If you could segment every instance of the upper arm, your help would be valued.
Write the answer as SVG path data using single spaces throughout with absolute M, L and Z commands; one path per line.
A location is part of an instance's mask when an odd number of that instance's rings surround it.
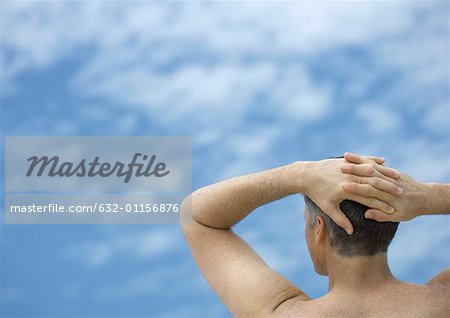
M 194 258 L 200 270 L 212 288 L 233 314 L 246 316 L 267 315 L 274 311 L 281 303 L 294 297 L 309 299 L 307 295 L 279 274 L 268 267 L 252 248 L 230 229 L 216 229 L 205 226 L 192 220 L 190 222 L 183 224 L 183 230 Z
M 430 280 L 427 283 L 427 285 L 434 286 L 441 286 L 450 289 L 450 267 L 447 268 L 435 276 Z

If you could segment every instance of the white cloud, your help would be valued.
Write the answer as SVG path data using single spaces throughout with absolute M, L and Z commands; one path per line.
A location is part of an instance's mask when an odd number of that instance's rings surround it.
M 400 116 L 394 111 L 376 104 L 370 105 L 365 105 L 357 109 L 357 116 L 359 116 L 364 123 L 364 130 L 369 132 L 373 134 L 379 134 L 391 132 L 398 130 L 402 128 L 402 121 Z
M 341 72 L 354 75 L 342 90 L 350 97 L 360 97 L 371 92 L 374 84 L 387 71 L 395 71 L 403 75 L 402 79 L 373 100 L 365 101 L 356 113 L 374 136 L 398 131 L 405 126 L 399 112 L 410 113 L 428 103 L 421 90 L 447 79 L 448 51 L 445 24 L 445 10 L 436 9 L 435 5 L 416 2 L 337 2 L 326 5 L 309 2 L 275 4 L 267 2 L 231 4 L 227 3 L 179 3 L 175 4 L 139 2 L 134 4 L 90 2 L 59 3 L 51 6 L 40 3 L 3 3 L 0 30 L 14 30 L 14 32 L 0 32 L 3 48 L 15 54 L 2 54 L 2 83 L 13 88 L 15 78 L 26 70 L 47 67 L 66 57 L 73 57 L 82 51 L 85 60 L 71 81 L 72 92 L 83 97 L 99 97 L 121 107 L 135 107 L 172 132 L 194 134 L 198 140 L 195 144 L 224 142 L 231 145 L 226 149 L 237 155 L 238 147 L 233 147 L 234 139 L 226 140 L 232 130 L 246 139 L 247 146 L 262 143 L 259 133 L 246 137 L 247 133 L 235 129 L 254 111 L 254 105 L 262 102 L 261 110 L 274 121 L 282 122 L 285 130 L 323 119 L 331 113 L 338 84 L 336 80 L 317 83 L 308 67 L 309 60 L 326 52 L 352 45 L 369 50 L 373 68 L 365 69 L 342 61 Z M 431 107 L 424 117 L 425 127 L 443 132 L 445 111 Z M 125 133 L 132 132 L 137 118 L 130 114 L 116 127 Z M 236 171 L 250 167 L 259 160 L 250 159 L 245 162 L 233 162 L 229 169 Z M 75 127 L 65 122 L 57 131 L 73 132 Z M 404 109 L 386 107 L 401 103 L 409 105 Z M 92 115 L 107 116 L 108 110 L 101 110 Z M 419 25 L 416 18 L 419 12 L 424 17 Z M 262 136 L 273 134 L 261 128 Z M 270 138 L 263 143 L 276 142 L 278 138 Z M 265 152 L 254 150 L 260 157 Z
M 396 132 L 405 126 L 399 112 L 410 113 L 415 109 L 424 107 L 427 95 L 421 92 L 425 86 L 440 82 L 447 77 L 448 51 L 445 24 L 446 10 L 436 10 L 435 5 L 416 2 L 334 2 L 326 6 L 310 2 L 276 4 L 270 3 L 179 3 L 175 4 L 139 2 L 133 4 L 90 2 L 58 3 L 50 6 L 43 2 L 2 3 L 0 30 L 14 30 L 10 32 L 0 31 L 0 38 L 6 51 L 14 54 L 2 54 L 2 84 L 12 87 L 17 76 L 30 69 L 41 69 L 83 52 L 85 59 L 72 80 L 73 93 L 85 97 L 101 97 L 113 105 L 137 108 L 171 131 L 194 134 L 198 140 L 197 144 L 222 142 L 231 146 L 226 149 L 237 155 L 238 147 L 232 147 L 236 137 L 226 140 L 232 130 L 245 139 L 248 146 L 280 140 L 269 136 L 269 141 L 261 141 L 261 136 L 272 135 L 261 130 L 249 137 L 239 126 L 257 107 L 260 97 L 265 104 L 259 107 L 275 121 L 283 122 L 283 129 L 286 133 L 294 127 L 322 119 L 331 113 L 338 82 L 317 83 L 308 67 L 308 60 L 328 51 L 353 46 L 369 50 L 374 69 L 356 69 L 347 61 L 342 61 L 342 72 L 355 75 L 344 89 L 351 98 L 369 93 L 375 80 L 383 76 L 385 71 L 395 71 L 404 75 L 401 81 L 390 92 L 389 88 L 357 111 L 370 132 L 376 135 Z M 443 131 L 445 123 L 443 107 L 431 107 L 425 111 L 424 124 L 428 129 Z M 129 115 L 118 124 L 118 130 L 131 133 L 137 117 Z M 251 167 L 257 160 L 251 159 L 246 162 L 232 163 L 235 171 Z M 410 103 L 403 109 L 386 107 L 397 104 L 402 96 L 407 96 Z M 65 121 L 56 131 L 72 133 L 77 128 Z M 108 116 L 108 110 L 93 110 L 93 116 Z M 420 13 L 423 17 L 420 24 L 415 17 Z M 260 157 L 265 155 L 264 151 L 254 150 Z M 382 148 L 383 154 L 390 150 Z
M 113 252 L 113 247 L 109 244 L 105 242 L 96 242 L 94 243 L 84 243 L 77 246 L 73 246 L 68 249 L 66 256 L 70 259 L 76 258 L 77 259 L 81 259 L 86 266 L 95 268 L 102 267 L 106 265 L 111 261 Z
M 149 111 L 152 116 L 166 114 L 165 118 L 194 119 L 211 107 L 223 118 L 221 109 L 234 110 L 244 107 L 253 96 L 270 89 L 274 74 L 281 72 L 282 81 L 271 95 L 279 107 L 276 112 L 287 117 L 295 113 L 295 118 L 313 120 L 323 116 L 329 99 L 328 91 L 316 86 L 303 72 L 285 71 L 284 58 L 293 57 L 300 61 L 327 50 L 348 45 L 368 45 L 384 36 L 404 32 L 411 27 L 413 14 L 424 5 L 398 2 L 377 4 L 369 2 L 359 3 L 339 2 L 324 6 L 317 2 L 286 3 L 282 6 L 269 3 L 242 3 L 238 6 L 226 3 L 178 3 L 177 5 L 164 3 L 95 3 L 77 2 L 72 3 L 59 3 L 51 6 L 40 3 L 4 5 L 2 29 L 15 31 L 0 33 L 5 46 L 15 51 L 14 63 L 6 63 L 5 81 L 10 84 L 15 77 L 28 68 L 42 68 L 58 61 L 65 56 L 72 56 L 85 47 L 95 47 L 93 56 L 78 73 L 72 84 L 78 94 L 105 97 L 121 104 L 138 106 Z M 158 68 L 165 63 L 182 63 L 170 72 L 162 74 Z M 264 61 L 244 66 L 240 64 L 247 55 Z M 24 14 L 28 19 L 20 19 Z
M 67 259 L 79 261 L 87 267 L 96 268 L 100 268 L 106 266 L 116 258 L 124 257 L 131 258 L 135 260 L 149 260 L 164 256 L 172 253 L 181 239 L 178 231 L 172 230 L 155 229 L 151 230 L 134 233 L 123 233 L 99 240 L 79 243 L 68 247 L 66 254 Z
M 432 217 L 421 217 L 405 223 L 401 224 L 397 234 L 393 241 L 389 254 L 390 263 L 395 274 L 399 274 L 405 278 L 410 275 L 421 264 L 426 261 L 430 261 L 428 266 L 432 266 L 432 274 L 425 278 L 428 280 L 439 272 L 446 268 L 437 268 L 435 264 L 450 263 L 450 253 L 449 238 L 450 220 L 444 216 L 434 216 Z M 425 283 L 425 281 L 421 281 L 420 283 Z M 404 248 L 408 246 L 411 248 Z
M 392 157 L 399 161 L 398 168 L 417 179 L 424 182 L 448 182 L 450 179 L 450 164 L 449 160 L 450 146 L 449 142 L 435 143 L 424 138 L 419 138 L 412 140 L 406 140 L 397 144 L 395 148 L 390 150 Z
M 320 87 L 313 83 L 311 79 L 305 70 L 300 68 L 290 69 L 282 73 L 273 90 L 269 95 L 273 100 L 275 112 L 280 112 L 283 120 L 287 122 L 294 121 L 301 123 L 321 118 L 329 112 L 331 105 L 331 93 L 329 87 Z
M 102 94 L 115 103 L 136 106 L 158 116 L 158 123 L 169 125 L 185 121 L 188 125 L 190 121 L 199 124 L 204 124 L 210 122 L 227 122 L 235 120 L 245 111 L 245 107 L 257 93 L 265 91 L 269 88 L 274 72 L 273 67 L 265 62 L 250 66 L 245 66 L 238 64 L 230 64 L 211 66 L 191 64 L 181 67 L 175 72 L 161 73 L 135 65 L 124 71 L 107 76 L 101 75 L 81 75 L 75 79 L 73 86 L 79 88 L 85 88 L 85 94 L 95 95 Z M 91 85 L 92 78 L 102 77 L 102 82 L 97 85 Z
M 279 131 L 269 127 L 262 127 L 253 129 L 249 131 L 232 134 L 225 139 L 220 150 L 221 161 L 218 162 L 221 166 L 216 177 L 218 180 L 228 178 L 245 173 L 254 172 L 268 167 L 272 164 L 273 156 L 270 155 L 272 151 L 272 147 L 280 135 Z
M 438 105 L 434 105 L 430 107 L 429 111 L 426 115 L 422 120 L 422 123 L 425 128 L 434 133 L 449 134 L 450 132 L 450 102 L 445 102 Z

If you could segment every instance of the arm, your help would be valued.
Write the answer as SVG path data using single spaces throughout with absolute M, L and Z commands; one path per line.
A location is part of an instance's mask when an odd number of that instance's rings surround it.
M 355 181 L 354 176 L 343 174 L 339 169 L 344 160 L 325 160 L 318 162 L 297 162 L 286 166 L 244 176 L 232 178 L 197 190 L 183 202 L 181 211 L 182 227 L 195 260 L 210 285 L 233 314 L 249 316 L 265 316 L 275 311 L 278 306 L 287 300 L 296 297 L 305 300 L 310 299 L 307 295 L 280 275 L 269 268 L 259 256 L 241 239 L 230 228 L 237 223 L 259 206 L 295 193 L 305 193 L 321 206 L 337 212 L 339 203 L 343 200 L 345 194 L 341 188 L 341 182 L 351 180 Z M 372 198 L 370 202 L 379 208 L 386 208 L 386 204 Z
M 429 183 L 424 185 L 427 189 L 426 194 L 424 197 L 424 201 L 425 203 L 422 211 L 418 211 L 417 215 L 421 215 L 446 214 L 450 214 L 450 184 L 436 183 Z
M 270 269 L 258 255 L 239 237 L 229 228 L 237 223 L 257 207 L 295 192 L 292 186 L 294 164 L 283 167 L 226 180 L 206 187 L 196 191 L 183 202 L 181 212 L 184 217 L 183 230 L 194 258 L 200 270 L 212 288 L 233 314 L 252 317 L 269 315 L 283 302 L 288 299 L 299 296 L 307 300 L 308 296 L 280 275 Z M 185 204 L 191 204 L 191 217 L 189 221 L 189 211 Z

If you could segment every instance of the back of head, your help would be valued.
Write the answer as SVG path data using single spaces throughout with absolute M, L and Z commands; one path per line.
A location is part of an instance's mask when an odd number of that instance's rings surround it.
M 342 201 L 340 205 L 340 209 L 347 217 L 353 225 L 354 231 L 350 236 L 319 208 L 309 197 L 305 196 L 305 201 L 309 214 L 307 226 L 311 227 L 315 224 L 317 215 L 323 218 L 329 236 L 329 240 L 333 251 L 343 256 L 368 256 L 380 253 L 387 252 L 388 247 L 394 236 L 398 227 L 399 222 L 379 222 L 365 218 L 364 214 L 368 209 L 368 207 L 353 201 L 347 200 Z

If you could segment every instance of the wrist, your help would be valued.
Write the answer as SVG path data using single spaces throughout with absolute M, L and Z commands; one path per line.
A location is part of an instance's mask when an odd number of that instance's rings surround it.
M 418 183 L 417 186 L 416 191 L 413 192 L 413 196 L 410 199 L 411 202 L 414 202 L 415 211 L 412 211 L 413 217 L 424 215 L 433 214 L 432 210 L 434 209 L 432 207 L 434 198 L 432 196 L 432 190 L 430 184 L 424 183 Z
M 450 209 L 450 184 L 430 183 L 425 184 L 427 190 L 426 199 L 426 205 L 424 208 L 425 214 L 448 214 Z
M 299 193 L 305 193 L 308 182 L 308 176 L 310 176 L 311 162 L 297 161 L 292 163 L 285 166 L 285 170 L 286 176 L 285 183 L 287 186 L 287 190 L 290 194 Z

